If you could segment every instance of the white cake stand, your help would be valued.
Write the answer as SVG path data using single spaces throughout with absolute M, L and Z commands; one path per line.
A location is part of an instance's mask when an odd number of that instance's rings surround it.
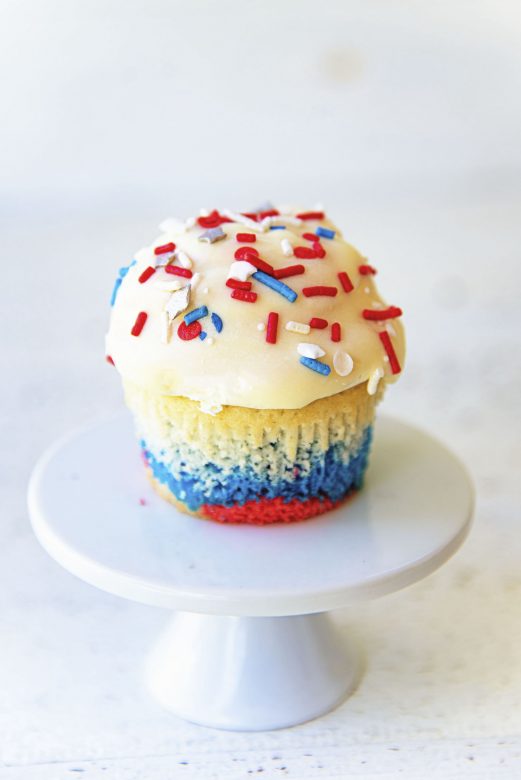
M 465 469 L 446 448 L 423 432 L 393 419 L 382 419 L 377 423 L 374 449 L 365 488 L 342 508 L 307 522 L 263 527 L 222 525 L 183 515 L 154 494 L 146 480 L 135 443 L 130 418 L 122 415 L 73 435 L 51 447 L 34 470 L 29 489 L 29 506 L 35 533 L 47 552 L 67 570 L 97 587 L 119 596 L 175 611 L 168 628 L 148 659 L 145 671 L 149 687 L 161 704 L 185 719 L 208 726 L 236 730 L 266 730 L 294 725 L 326 713 L 348 696 L 356 686 L 361 671 L 357 652 L 338 635 L 327 611 L 398 590 L 422 578 L 444 563 L 458 549 L 468 532 L 474 495 Z

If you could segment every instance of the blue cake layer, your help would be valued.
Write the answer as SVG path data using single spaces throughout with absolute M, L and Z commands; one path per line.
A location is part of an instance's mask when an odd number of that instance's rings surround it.
M 372 425 L 364 430 L 358 450 L 347 454 L 345 442 L 337 442 L 324 451 L 314 452 L 306 466 L 296 463 L 288 476 L 273 478 L 267 473 L 261 476 L 250 466 L 237 465 L 225 472 L 217 465 L 209 462 L 189 473 L 181 468 L 175 476 L 166 463 L 149 450 L 145 441 L 141 441 L 144 456 L 156 479 L 167 487 L 176 498 L 184 503 L 190 511 L 197 511 L 204 503 L 228 507 L 263 498 L 281 498 L 286 502 L 296 499 L 302 501 L 318 497 L 339 501 L 353 490 L 361 487 L 367 463 L 372 436 Z

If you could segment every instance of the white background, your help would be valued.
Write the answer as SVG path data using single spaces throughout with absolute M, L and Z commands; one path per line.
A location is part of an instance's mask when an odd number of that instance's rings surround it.
M 521 275 L 521 9 L 517 2 L 437 2 L 394 0 L 315 2 L 159 2 L 4 2 L 0 35 L 2 94 L 0 131 L 2 443 L 0 467 L 0 780 L 59 780 L 82 775 L 91 778 L 268 778 L 521 777 L 520 544 L 519 308 Z M 102 360 L 108 298 L 116 269 L 156 234 L 156 224 L 171 213 L 186 216 L 202 206 L 251 207 L 267 199 L 313 204 L 321 200 L 349 237 L 380 268 L 380 287 L 389 300 L 404 307 L 409 349 L 405 376 L 388 392 L 384 409 L 417 423 L 445 440 L 468 464 L 479 492 L 475 528 L 463 550 L 441 571 L 407 591 L 338 617 L 368 648 L 368 671 L 357 694 L 337 711 L 316 722 L 287 731 L 258 735 L 217 733 L 186 724 L 161 711 L 140 688 L 141 661 L 164 621 L 163 613 L 102 594 L 60 570 L 39 548 L 29 529 L 25 500 L 27 477 L 42 448 L 71 427 L 121 407 L 118 378 Z

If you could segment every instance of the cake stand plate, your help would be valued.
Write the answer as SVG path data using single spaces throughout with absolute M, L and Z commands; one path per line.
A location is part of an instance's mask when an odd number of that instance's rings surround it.
M 457 550 L 469 530 L 474 493 L 466 470 L 452 453 L 424 432 L 392 418 L 381 418 L 376 426 L 374 447 L 364 489 L 335 511 L 305 522 L 261 527 L 221 525 L 182 514 L 158 497 L 148 485 L 136 446 L 130 418 L 125 413 L 77 433 L 54 445 L 36 465 L 29 487 L 29 507 L 35 533 L 46 551 L 62 566 L 85 581 L 118 596 L 176 611 L 146 663 L 146 678 L 153 695 L 167 708 L 192 722 L 234 730 L 263 730 L 295 725 L 331 710 L 354 690 L 360 675 L 360 659 L 354 646 L 339 634 L 327 611 L 396 591 L 430 574 Z

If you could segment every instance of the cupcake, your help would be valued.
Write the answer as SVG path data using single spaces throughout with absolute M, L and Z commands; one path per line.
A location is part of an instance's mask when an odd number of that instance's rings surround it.
M 404 355 L 404 335 L 398 307 L 384 303 L 375 288 L 376 269 L 350 245 L 322 210 L 277 209 L 268 204 L 253 213 L 206 211 L 183 222 L 170 218 L 161 224 L 162 235 L 119 271 L 111 297 L 112 313 L 106 342 L 107 358 L 122 376 L 126 402 L 133 414 L 147 474 L 157 492 L 184 512 L 226 523 L 270 523 L 302 520 L 332 509 L 361 487 L 368 461 L 375 410 L 386 384 L 395 380 L 401 372 Z

